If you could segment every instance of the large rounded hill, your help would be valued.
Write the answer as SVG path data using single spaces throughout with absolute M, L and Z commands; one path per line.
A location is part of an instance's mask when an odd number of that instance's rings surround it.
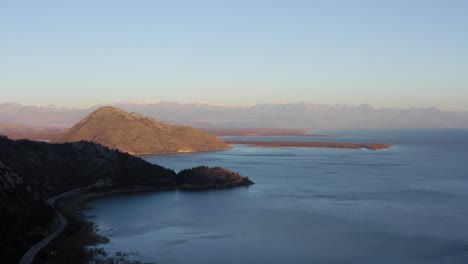
M 215 136 L 201 130 L 186 126 L 181 126 L 169 125 L 148 117 L 143 116 L 137 113 L 128 113 L 118 108 L 107 106 L 98 109 L 90 114 L 68 130 L 59 135 L 50 142 L 54 143 L 58 143 L 82 141 L 82 140 L 96 142 L 108 147 L 132 154 L 159 154 L 189 152 L 221 150 L 232 149 L 229 145 Z

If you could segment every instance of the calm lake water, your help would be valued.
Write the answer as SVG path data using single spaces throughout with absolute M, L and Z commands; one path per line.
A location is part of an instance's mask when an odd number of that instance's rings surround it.
M 86 215 L 97 224 L 102 233 L 110 237 L 110 243 L 101 246 L 112 254 L 119 251 L 139 253 L 136 258 L 144 262 L 161 263 L 388 263 L 468 263 L 468 130 L 392 130 L 388 131 L 344 131 L 326 132 L 347 136 L 338 138 L 294 137 L 269 137 L 260 139 L 275 140 L 291 140 L 369 142 L 382 142 L 396 144 L 393 149 L 381 151 L 337 149 L 271 149 L 236 145 L 232 151 L 145 157 L 148 161 L 178 170 L 199 165 L 222 166 L 240 173 L 256 181 L 255 185 L 234 189 L 196 192 L 178 191 L 107 196 L 92 201 Z

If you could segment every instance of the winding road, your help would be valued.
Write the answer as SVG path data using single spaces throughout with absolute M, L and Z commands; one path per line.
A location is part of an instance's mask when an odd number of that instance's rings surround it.
M 68 225 L 68 221 L 64 215 L 61 212 L 57 211 L 57 218 L 58 226 L 55 231 L 50 234 L 34 245 L 24 254 L 19 263 L 22 264 L 29 264 L 33 262 L 35 256 L 46 246 L 63 232 Z M 87 191 L 92 188 L 97 187 L 102 185 L 102 183 L 96 183 L 96 184 L 86 187 L 75 189 L 50 198 L 46 202 L 54 208 L 55 201 L 59 199 L 79 194 Z

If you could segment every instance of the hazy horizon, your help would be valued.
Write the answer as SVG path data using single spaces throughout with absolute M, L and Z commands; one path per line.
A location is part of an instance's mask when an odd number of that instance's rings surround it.
M 87 105 L 77 106 L 69 106 L 62 104 L 28 104 L 21 102 L 8 101 L 0 102 L 0 105 L 11 104 L 15 104 L 27 107 L 41 107 L 45 108 L 49 107 L 56 108 L 86 110 L 102 106 L 115 106 L 121 104 L 150 105 L 164 103 L 186 105 L 196 105 L 196 104 L 209 106 L 230 107 L 251 107 L 261 105 L 295 105 L 299 104 L 319 106 L 338 107 L 342 106 L 357 107 L 369 107 L 376 110 L 401 110 L 422 109 L 420 110 L 435 109 L 445 112 L 468 112 L 468 109 L 453 110 L 440 108 L 435 106 L 419 107 L 377 107 L 368 103 L 351 104 L 341 103 L 319 103 L 300 101 L 293 101 L 289 102 L 283 101 L 276 101 L 260 103 L 247 103 L 243 104 L 239 103 L 220 103 L 205 101 L 176 101 L 151 99 L 153 100 L 118 101 L 110 101 Z
M 105 106 L 113 106 L 128 112 L 135 112 L 167 123 L 200 127 L 267 127 L 272 128 L 323 129 L 359 129 L 424 128 L 468 128 L 468 112 L 443 111 L 435 108 L 380 109 L 367 105 L 322 105 L 303 103 L 276 103 L 238 106 L 200 103 L 185 103 L 162 101 L 147 101 L 145 102 L 121 102 L 109 103 L 83 108 L 66 108 L 54 106 L 36 106 L 16 104 L 0 104 L 0 123 L 20 123 L 30 126 L 42 128 L 61 127 L 70 127 L 83 118 L 100 107 Z
M 0 87 L 3 101 L 18 102 L 28 105 L 57 105 L 69 107 L 83 107 L 107 102 L 138 101 L 156 97 L 164 101 L 204 101 L 217 104 L 251 104 L 273 102 L 312 102 L 316 104 L 369 104 L 377 108 L 427 108 L 432 106 L 444 110 L 468 110 L 468 35 L 465 30 L 468 26 L 468 2 L 455 0 L 442 2 L 408 1 L 248 1 L 223 2 L 211 1 L 139 1 L 135 2 L 89 1 L 74 2 L 43 1 L 37 2 L 3 2 L 0 6 L 0 33 L 5 41 L 0 42 Z

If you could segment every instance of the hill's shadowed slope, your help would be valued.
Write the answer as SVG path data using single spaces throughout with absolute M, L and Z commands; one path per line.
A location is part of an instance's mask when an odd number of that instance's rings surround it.
M 24 182 L 23 178 L 13 171 L 10 167 L 6 166 L 0 158 L 0 254 L 0 263 L 17 263 L 20 257 L 27 249 L 30 245 L 32 241 L 37 241 L 46 235 L 54 215 L 53 209 L 41 200 L 35 199 L 34 194 L 29 186 Z

